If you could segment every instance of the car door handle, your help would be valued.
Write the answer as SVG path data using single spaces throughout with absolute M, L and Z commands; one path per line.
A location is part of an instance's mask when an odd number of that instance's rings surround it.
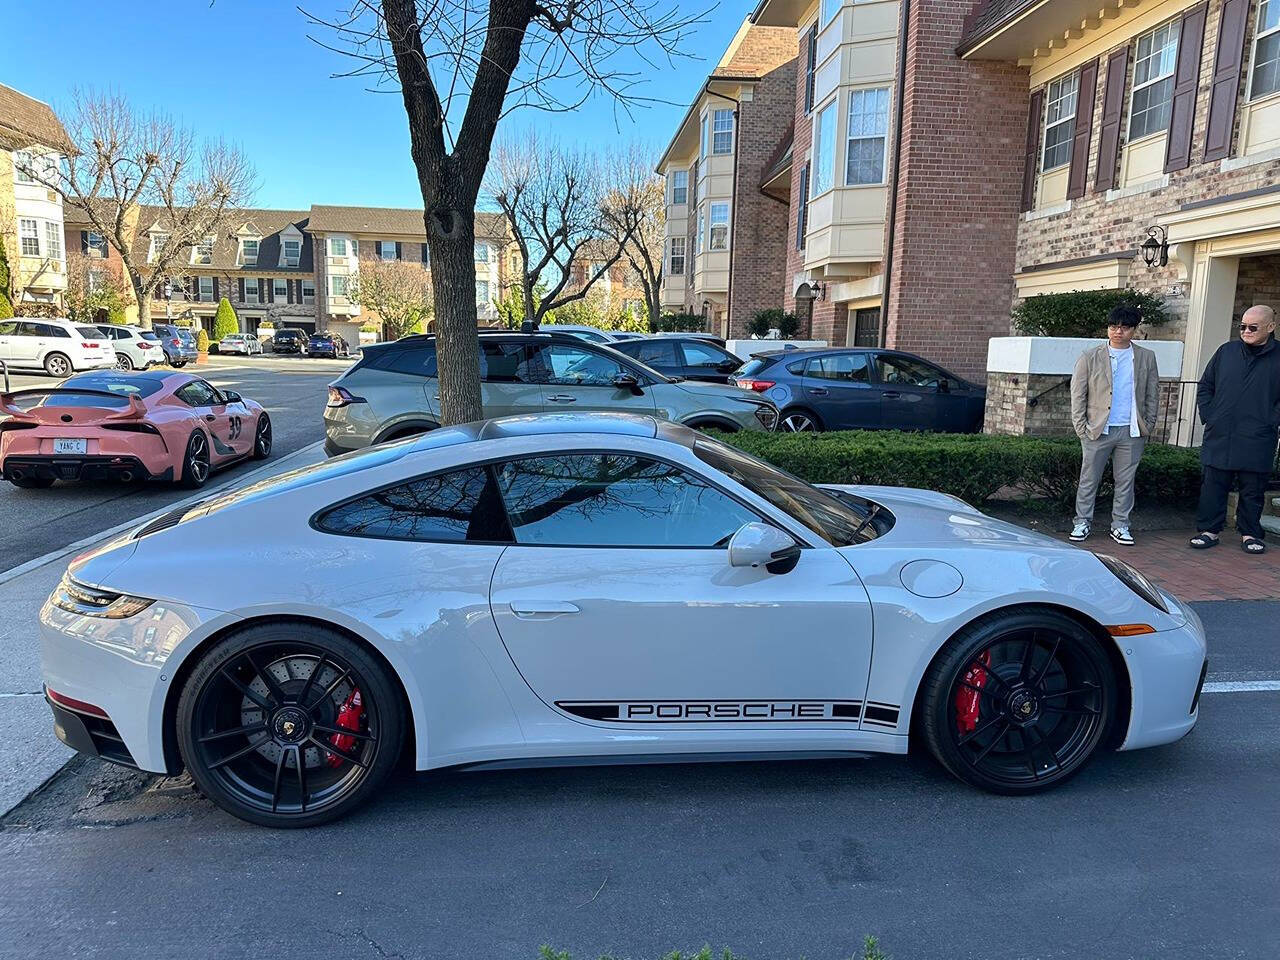
M 900 392 L 896 391 L 882 391 L 882 397 L 892 399 L 900 398 L 901 396 Z
M 533 601 L 510 602 L 509 606 L 514 615 L 522 619 L 536 620 L 549 619 L 559 616 L 580 613 L 580 608 L 571 602 Z
M 576 397 L 569 395 L 553 395 L 546 398 L 549 402 L 566 403 L 576 402 Z
M 828 395 L 828 390 L 825 388 L 818 387 L 816 388 L 808 388 L 807 392 L 811 395 L 818 396 L 824 396 Z
M 209 414 L 204 415 L 204 419 L 209 422 L 214 422 L 216 419 L 215 415 Z

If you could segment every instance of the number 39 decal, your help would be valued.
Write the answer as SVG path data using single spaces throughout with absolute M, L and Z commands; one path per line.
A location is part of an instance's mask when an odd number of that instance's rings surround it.
M 229 440 L 235 440 L 242 434 L 242 418 L 238 416 L 233 416 L 229 418 L 230 427 Z

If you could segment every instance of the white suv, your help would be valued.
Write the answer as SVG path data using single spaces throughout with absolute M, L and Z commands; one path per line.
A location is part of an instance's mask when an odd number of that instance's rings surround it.
M 79 371 L 116 366 L 116 354 L 111 342 L 97 327 L 61 319 L 15 317 L 0 323 L 0 357 L 9 369 L 44 369 L 49 375 L 61 378 Z

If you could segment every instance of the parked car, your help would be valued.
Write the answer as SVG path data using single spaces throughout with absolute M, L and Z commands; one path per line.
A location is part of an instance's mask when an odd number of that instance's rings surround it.
M 565 334 L 500 332 L 480 335 L 482 391 L 485 415 L 535 414 L 547 411 L 617 411 L 646 414 L 698 427 L 714 427 L 728 431 L 774 429 L 777 411 L 769 400 L 730 385 L 674 381 L 604 344 L 591 344 Z M 413 336 L 392 342 L 365 346 L 361 359 L 331 385 L 325 411 L 326 451 L 332 455 L 433 429 L 440 423 L 434 336 Z
M 341 335 L 325 332 L 319 332 L 311 335 L 307 342 L 307 354 L 311 356 L 332 358 L 336 359 L 350 357 L 351 353 L 348 343 Z
M 693 331 L 691 332 L 661 332 L 653 335 L 663 337 L 694 338 L 711 342 L 722 348 L 726 346 L 725 339 L 715 334 L 705 332 Z
M 127 325 L 101 324 L 96 327 L 111 340 L 116 356 L 116 367 L 123 370 L 145 369 L 151 366 L 165 362 L 165 355 L 160 342 L 160 336 L 153 331 Z
M 612 331 L 608 331 L 584 325 L 566 324 L 543 324 L 538 328 L 540 332 L 565 334 L 573 336 L 591 343 L 614 343 L 617 335 Z
M 780 410 L 779 430 L 800 431 L 855 429 L 878 429 L 967 433 L 982 430 L 986 389 L 912 354 L 889 350 L 849 348 L 809 348 L 756 353 L 730 381 L 769 398 Z
M 307 355 L 308 334 L 300 329 L 288 328 L 282 328 L 276 330 L 272 340 L 272 352 L 278 354 L 294 354 Z
M 615 343 L 613 348 L 636 359 L 669 377 L 710 382 L 727 383 L 732 373 L 742 366 L 743 360 L 706 339 L 690 336 L 656 336 Z
M 263 351 L 261 344 L 254 334 L 232 334 L 222 338 L 218 346 L 218 352 L 222 354 L 238 354 L 246 356 L 261 355 Z
M 262 825 L 304 827 L 336 819 L 376 800 L 411 742 L 415 769 L 682 759 L 900 754 L 923 747 L 955 778 L 989 792 L 1025 796 L 1061 786 L 1103 752 L 1173 744 L 1196 726 L 1207 644 L 1198 615 L 1127 564 L 990 517 L 945 493 L 885 487 L 815 487 L 697 432 L 648 417 L 559 415 L 509 418 L 457 427 L 301 469 L 169 514 L 76 558 L 40 612 L 42 682 L 58 738 L 84 753 L 171 777 L 184 768 L 204 795 L 234 816 Z M 1159 756 L 1159 783 L 1192 777 L 1200 748 L 1172 748 Z M 1116 759 L 1079 794 L 1098 796 L 1145 769 Z M 787 786 L 820 802 L 825 786 Z M 235 577 L 174 573 L 221 570 L 232 564 Z
M 51 376 L 62 378 L 75 372 L 115 366 L 117 362 L 113 342 L 95 326 L 80 324 L 64 319 L 14 317 L 0 322 L 0 357 L 10 369 L 43 370 Z
M 53 388 L 23 390 L 0 394 L 0 411 L 9 417 L 0 433 L 0 470 L 5 480 L 24 488 L 46 488 L 56 480 L 163 480 L 196 489 L 204 484 L 211 471 L 247 458 L 266 459 L 273 445 L 270 418 L 260 405 L 231 391 L 220 391 L 197 376 L 171 371 L 79 373 Z
M 168 363 L 175 368 L 180 368 L 198 359 L 198 347 L 196 335 L 191 328 L 168 324 L 153 324 L 153 330 L 159 335 L 161 347 Z

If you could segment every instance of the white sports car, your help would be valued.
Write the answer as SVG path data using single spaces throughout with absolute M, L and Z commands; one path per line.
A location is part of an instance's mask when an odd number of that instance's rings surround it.
M 188 769 L 206 795 L 237 816 L 263 825 L 300 826 L 331 820 L 370 800 L 406 749 L 417 768 L 906 753 L 911 734 L 963 781 L 1002 793 L 1028 793 L 1062 783 L 1102 747 L 1137 748 L 1176 741 L 1193 727 L 1206 663 L 1204 630 L 1193 612 L 1126 565 L 987 517 L 956 498 L 922 490 L 852 487 L 819 489 L 686 428 L 641 417 L 552 415 L 508 418 L 453 428 L 347 455 L 164 516 L 76 560 L 41 612 L 44 679 L 58 737 L 79 750 L 158 773 Z

